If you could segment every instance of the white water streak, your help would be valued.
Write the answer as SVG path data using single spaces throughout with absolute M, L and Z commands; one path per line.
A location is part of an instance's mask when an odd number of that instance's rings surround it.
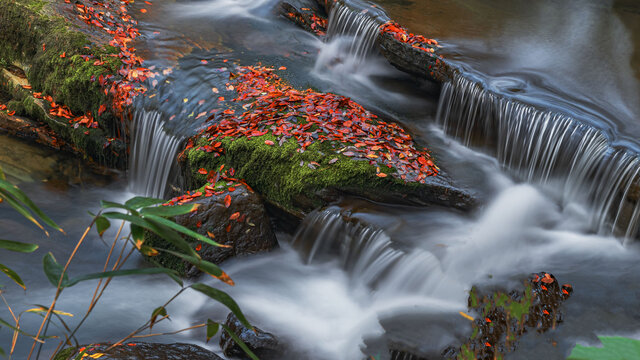
M 457 74 L 452 82 L 446 83 L 443 87 L 438 108 L 437 121 L 449 134 L 462 139 L 465 145 L 489 145 L 500 162 L 524 180 L 545 185 L 559 181 L 563 190 L 561 196 L 564 204 L 578 201 L 587 204 L 592 210 L 592 224 L 594 229 L 602 233 L 615 233 L 628 237 L 636 237 L 640 212 L 636 200 L 630 200 L 640 169 L 639 156 L 623 149 L 612 148 L 602 132 L 567 115 L 541 110 L 526 104 L 496 95 L 482 88 L 480 84 Z
M 176 156 L 181 139 L 166 133 L 163 127 L 162 114 L 156 111 L 138 110 L 135 114 L 132 141 L 132 150 L 129 174 L 129 183 L 130 191 L 136 194 L 153 197 L 163 197 L 166 192 L 167 183 L 172 166 Z

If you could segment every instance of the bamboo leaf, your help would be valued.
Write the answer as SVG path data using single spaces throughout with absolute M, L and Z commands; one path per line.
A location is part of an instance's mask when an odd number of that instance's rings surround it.
M 16 186 L 10 183 L 5 180 L 0 180 L 0 187 L 8 192 L 18 200 L 22 202 L 29 209 L 40 218 L 44 222 L 48 225 L 57 230 L 64 232 L 61 228 L 34 204 L 29 197 L 25 194 Z
M 253 329 L 253 328 L 248 321 L 235 301 L 226 293 L 222 291 L 201 283 L 196 283 L 191 286 L 194 290 L 198 291 L 219 302 L 224 305 L 232 311 L 234 315 L 238 318 L 241 323 L 249 329 Z
M 47 236 L 50 234 L 44 228 L 35 218 L 30 212 L 23 207 L 20 203 L 7 193 L 3 192 L 0 187 L 0 198 L 2 198 L 19 213 L 24 217 L 33 223 L 39 228 L 44 231 Z
M 43 269 L 48 279 L 52 285 L 56 287 L 59 285 L 60 279 L 63 273 L 63 267 L 57 262 L 55 258 L 51 252 L 50 252 L 44 256 L 43 261 Z M 65 272 L 62 280 L 61 287 L 65 287 L 68 281 L 68 277 Z
M 4 240 L 0 239 L 0 248 L 11 251 L 25 253 L 30 253 L 34 251 L 39 247 L 37 244 L 25 243 L 8 240 Z
M 108 219 L 102 215 L 98 216 L 97 216 L 95 220 L 96 228 L 98 232 L 99 236 L 103 236 L 104 232 L 110 227 L 110 223 Z
M 150 330 L 151 330 L 156 321 L 158 316 L 164 317 L 167 316 L 167 312 L 165 308 L 165 307 L 162 306 L 155 308 L 151 315 L 150 324 Z
M 17 284 L 23 288 L 26 291 L 26 287 L 23 281 L 17 273 L 11 269 L 2 264 L 0 264 L 0 271 L 4 273 L 12 280 Z
M 113 202 L 102 200 L 101 202 L 101 206 L 104 210 L 105 209 L 117 208 L 135 212 L 135 209 L 133 209 L 125 205 Z
M 221 325 L 227 333 L 241 348 L 245 353 L 248 356 L 253 360 L 259 360 L 259 359 L 249 348 L 229 327 L 224 324 L 221 324 Z
M 161 204 L 165 202 L 165 200 L 161 199 L 137 196 L 130 199 L 126 201 L 124 205 L 129 208 L 134 209 L 139 209 L 145 207 Z
M 195 266 L 199 269 L 206 273 L 215 277 L 222 276 L 223 272 L 217 265 L 208 261 L 181 253 L 169 250 L 164 249 L 160 249 L 160 250 L 168 253 L 178 257 L 190 263 Z
M 208 244 L 219 247 L 227 247 L 227 245 L 223 245 L 216 242 L 207 237 L 179 224 L 175 223 L 175 222 L 158 216 L 152 215 L 143 214 L 144 217 L 148 219 L 152 219 L 157 222 L 162 224 L 186 235 L 190 236 Z
M 66 287 L 70 287 L 75 285 L 80 282 L 89 280 L 114 277 L 134 275 L 142 275 L 165 274 L 175 274 L 174 270 L 163 268 L 145 268 L 141 269 L 133 269 L 110 271 L 88 274 L 76 277 L 66 282 Z
M 216 335 L 219 330 L 219 328 L 220 324 L 209 319 L 207 320 L 206 331 L 206 342 L 208 342 L 212 337 Z
M 166 206 L 144 208 L 139 212 L 143 215 L 152 215 L 164 217 L 168 217 L 182 215 L 186 214 L 198 208 L 200 204 L 188 204 L 184 205 Z

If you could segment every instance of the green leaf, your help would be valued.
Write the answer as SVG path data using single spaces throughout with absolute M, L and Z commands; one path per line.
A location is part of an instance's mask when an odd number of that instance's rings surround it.
M 25 332 L 22 330 L 12 325 L 6 321 L 4 319 L 0 318 L 0 325 L 2 325 L 17 332 L 33 339 L 35 339 L 35 336 Z M 45 337 L 41 336 L 40 339 L 46 339 L 55 337 L 55 335 L 53 336 L 47 336 Z
M 152 219 L 157 222 L 162 224 L 186 235 L 196 238 L 196 239 L 214 246 L 221 247 L 226 247 L 214 241 L 207 237 L 179 224 L 178 224 L 173 221 L 157 216 L 153 215 L 143 214 L 144 217 L 148 219 Z
M 175 271 L 170 269 L 162 268 L 145 268 L 141 269 L 133 269 L 110 271 L 88 274 L 76 277 L 66 282 L 66 287 L 70 287 L 75 285 L 80 282 L 89 280 L 114 277 L 134 275 L 141 275 L 164 274 L 168 274 L 175 273 Z
M 221 303 L 231 310 L 241 323 L 249 329 L 253 329 L 253 328 L 245 317 L 241 310 L 235 301 L 226 293 L 222 291 L 201 283 L 197 283 L 190 286 L 195 290 L 200 292 Z
M 102 215 L 112 219 L 117 219 L 129 221 L 131 223 L 147 229 L 155 233 L 164 239 L 170 242 L 183 252 L 194 256 L 199 257 L 191 247 L 179 234 L 163 225 L 151 220 L 148 221 L 140 217 L 116 212 L 107 212 Z
M 63 230 L 52 220 L 33 203 L 29 197 L 25 194 L 16 186 L 10 183 L 5 180 L 0 180 L 0 187 L 8 192 L 18 200 L 25 204 L 27 208 L 31 210 L 35 214 L 44 222 L 48 225 L 57 230 L 63 232 Z
M 208 261 L 181 253 L 169 250 L 163 249 L 157 249 L 163 251 L 178 257 L 190 263 L 195 266 L 202 271 L 210 275 L 217 277 L 221 276 L 224 272 L 217 265 Z
M 167 316 L 167 312 L 165 308 L 162 306 L 155 308 L 151 315 L 150 324 L 150 330 L 151 330 L 156 321 L 157 317 L 159 316 L 163 317 Z
M 8 277 L 25 290 L 26 290 L 26 287 L 23 281 L 17 273 L 9 268 L 2 264 L 0 264 L 0 271 L 6 274 Z
M 207 320 L 206 331 L 206 342 L 208 342 L 212 337 L 216 335 L 219 329 L 219 324 L 209 319 Z
M 136 210 L 122 204 L 117 203 L 103 200 L 101 202 L 101 207 L 104 209 L 117 208 L 126 210 L 130 211 L 134 211 Z
M 140 227 L 140 226 L 135 224 L 131 224 L 130 227 L 131 234 L 134 241 L 134 242 L 138 242 L 139 241 L 144 242 L 144 228 Z
M 627 360 L 640 359 L 640 341 L 628 338 L 620 337 L 602 337 L 598 336 L 604 347 L 588 347 L 580 345 L 576 345 L 569 356 L 567 360 Z
M 165 202 L 165 200 L 161 199 L 145 197 L 136 196 L 126 201 L 124 205 L 129 208 L 134 209 L 139 209 L 145 207 L 161 204 Z
M 19 213 L 24 217 L 33 223 L 39 228 L 44 231 L 47 236 L 50 234 L 44 228 L 35 218 L 31 213 L 27 210 L 16 200 L 8 194 L 2 191 L 0 187 L 0 198 L 4 199 L 6 203 L 7 203 L 11 206 Z
M 64 268 L 57 262 L 55 258 L 51 252 L 50 252 L 44 256 L 43 261 L 43 268 L 46 275 L 48 279 L 53 286 L 58 287 Z M 65 287 L 68 281 L 68 277 L 65 272 L 62 282 L 61 287 Z
M 102 236 L 106 230 L 110 227 L 110 223 L 108 219 L 102 215 L 98 216 L 97 216 L 95 220 L 96 228 L 98 232 L 99 236 Z
M 245 353 L 248 356 L 253 360 L 259 360 L 259 359 L 248 347 L 229 327 L 224 324 L 220 324 L 224 329 L 241 348 Z
M 6 354 L 3 348 L 0 347 L 0 355 L 3 355 L 1 356 L 6 357 Z
M 36 250 L 39 246 L 35 244 L 25 243 L 8 240 L 4 240 L 0 239 L 0 248 L 16 252 L 26 253 L 30 253 Z
M 184 205 L 165 206 L 144 208 L 139 212 L 143 215 L 154 215 L 164 217 L 183 215 L 188 213 L 198 208 L 199 204 L 188 204 Z

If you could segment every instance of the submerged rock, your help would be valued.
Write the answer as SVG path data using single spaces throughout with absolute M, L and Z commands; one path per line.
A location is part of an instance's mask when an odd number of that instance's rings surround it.
M 242 184 L 226 185 L 226 181 L 221 181 L 215 186 L 208 185 L 190 195 L 186 195 L 172 199 L 169 203 L 195 203 L 201 205 L 194 212 L 176 217 L 175 222 L 201 234 L 210 237 L 215 241 L 229 247 L 218 247 L 198 242 L 194 246 L 199 255 L 205 260 L 218 264 L 232 257 L 254 254 L 269 251 L 279 246 L 260 196 Z M 171 255 L 161 254 L 156 258 L 164 265 L 183 273 L 187 276 L 196 276 L 201 272 L 194 266 Z M 150 246 L 168 247 L 161 240 L 154 236 L 147 241 Z
M 284 351 L 283 347 L 275 336 L 256 327 L 252 330 L 247 328 L 237 319 L 232 312 L 227 316 L 226 324 L 249 348 L 260 360 L 280 359 Z M 225 355 L 231 357 L 236 357 L 242 359 L 250 359 L 237 343 L 225 332 L 222 332 L 220 339 L 220 345 Z
M 128 342 L 109 350 L 107 350 L 111 344 L 98 344 L 83 346 L 77 350 L 84 350 L 87 355 L 82 359 L 91 358 L 106 360 L 224 360 L 214 353 L 199 346 L 190 344 L 180 343 L 169 344 L 136 342 Z M 66 360 L 75 359 L 78 353 L 75 348 L 70 348 L 62 351 L 55 356 L 54 360 Z

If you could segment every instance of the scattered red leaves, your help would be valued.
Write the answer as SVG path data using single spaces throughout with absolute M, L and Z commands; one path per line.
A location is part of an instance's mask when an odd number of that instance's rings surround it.
M 406 43 L 414 47 L 429 53 L 435 53 L 434 47 L 440 47 L 437 41 L 433 39 L 428 39 L 421 35 L 415 35 L 409 32 L 403 27 L 397 23 L 389 21 L 380 26 L 380 33 L 388 33 L 392 35 L 395 39 L 401 42 Z
M 253 190 L 248 186 L 244 180 L 238 179 L 233 177 L 234 169 L 223 170 L 224 166 L 217 171 L 208 171 L 203 168 L 198 170 L 199 174 L 207 175 L 207 185 L 200 191 L 189 192 L 183 195 L 173 198 L 163 205 L 181 205 L 192 201 L 202 197 L 218 196 L 227 193 L 227 194 L 224 198 L 224 205 L 227 209 L 231 206 L 232 198 L 228 193 L 236 190 L 236 187 L 242 185 L 246 187 L 248 191 L 253 192 Z M 223 184 L 215 185 L 221 180 L 226 182 Z
M 320 93 L 310 89 L 299 91 L 287 85 L 268 67 L 239 67 L 238 73 L 231 76 L 236 82 L 236 90 L 239 96 L 233 101 L 251 101 L 242 107 L 247 111 L 237 116 L 230 112 L 219 113 L 211 116 L 208 120 L 219 120 L 210 125 L 200 134 L 209 140 L 209 144 L 200 147 L 196 150 L 214 153 L 216 157 L 225 153 L 220 140 L 225 137 L 258 137 L 269 133 L 277 137 L 280 146 L 289 139 L 295 139 L 300 147 L 297 151 L 302 152 L 315 142 L 336 142 L 344 148 L 336 150 L 346 156 L 368 160 L 370 164 L 395 168 L 396 172 L 391 175 L 406 181 L 424 182 L 426 176 L 436 176 L 439 170 L 426 150 L 417 148 L 409 134 L 396 124 L 382 121 L 359 105 L 346 97 L 329 93 Z M 191 139 L 185 150 L 193 147 L 193 139 Z M 389 175 L 378 171 L 379 178 Z M 272 141 L 268 139 L 264 144 L 271 145 Z

